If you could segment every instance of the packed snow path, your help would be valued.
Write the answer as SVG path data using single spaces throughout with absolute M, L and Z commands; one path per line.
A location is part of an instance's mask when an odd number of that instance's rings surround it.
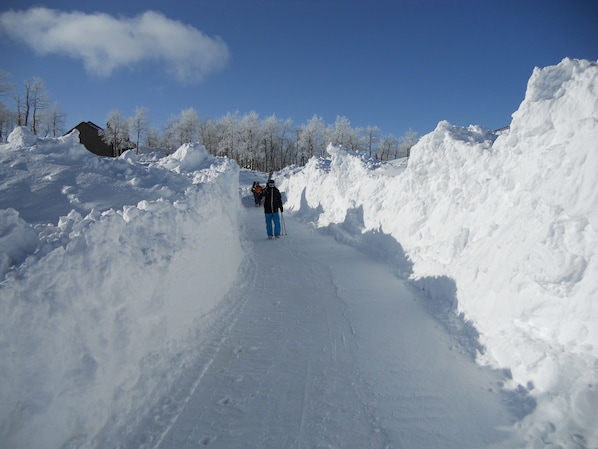
M 279 240 L 267 240 L 262 209 L 253 207 L 246 198 L 245 233 L 256 269 L 250 269 L 228 325 L 213 335 L 195 373 L 198 377 L 193 394 L 160 441 L 160 449 L 213 448 L 406 448 L 410 449 L 512 447 L 513 441 L 508 442 L 513 421 L 500 395 L 500 374 L 479 368 L 467 355 L 455 349 L 453 340 L 425 311 L 414 295 L 414 290 L 394 275 L 389 267 L 293 218 L 291 214 L 284 214 L 288 235 Z

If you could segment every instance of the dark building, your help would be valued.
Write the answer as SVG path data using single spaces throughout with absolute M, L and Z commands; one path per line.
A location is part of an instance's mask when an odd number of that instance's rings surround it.
M 75 129 L 79 130 L 80 141 L 90 152 L 102 156 L 112 157 L 117 156 L 113 150 L 112 146 L 103 141 L 101 134 L 102 128 L 92 122 L 89 121 L 80 123 L 65 134 L 68 134 Z

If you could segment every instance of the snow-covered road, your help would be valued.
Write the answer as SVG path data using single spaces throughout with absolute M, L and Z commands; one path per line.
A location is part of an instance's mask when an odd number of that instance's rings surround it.
M 193 393 L 161 439 L 160 449 L 211 448 L 407 448 L 411 449 L 513 447 L 510 431 L 513 419 L 500 393 L 501 374 L 481 368 L 455 346 L 454 339 L 426 313 L 414 289 L 394 275 L 390 267 L 295 219 L 292 214 L 285 214 L 288 235 L 279 240 L 267 240 L 262 211 L 245 200 L 245 233 L 255 266 L 247 269 L 226 322 L 206 340 L 202 358 L 193 368 L 196 379 Z

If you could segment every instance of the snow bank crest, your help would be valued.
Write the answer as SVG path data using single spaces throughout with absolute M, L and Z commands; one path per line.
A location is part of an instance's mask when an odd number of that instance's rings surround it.
M 195 171 L 200 169 L 202 164 L 208 157 L 208 153 L 204 147 L 198 143 L 193 144 L 183 144 L 176 152 L 160 161 L 159 164 L 177 173 L 190 172 Z
M 528 83 L 524 102 L 535 103 L 545 101 L 553 101 L 572 93 L 580 87 L 575 84 L 584 84 L 584 80 L 589 81 L 593 78 L 591 69 L 596 67 L 597 63 L 593 61 L 565 58 L 560 64 L 543 68 L 536 67 Z M 573 96 L 579 99 L 577 94 Z
M 16 127 L 11 133 L 8 137 L 7 141 L 12 146 L 16 148 L 21 148 L 30 147 L 36 144 L 37 138 L 28 128 L 24 127 Z

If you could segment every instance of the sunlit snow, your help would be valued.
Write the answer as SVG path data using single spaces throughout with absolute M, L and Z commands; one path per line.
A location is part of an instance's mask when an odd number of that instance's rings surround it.
M 154 405 L 170 403 L 172 421 L 183 412 L 192 391 L 201 391 L 202 373 L 194 364 L 211 353 L 201 342 L 223 340 L 236 331 L 228 325 L 244 318 L 241 292 L 262 281 L 259 270 L 246 268 L 256 256 L 280 243 L 286 258 L 275 262 L 293 267 L 293 250 L 305 268 L 309 261 L 298 238 L 267 242 L 260 210 L 247 205 L 251 182 L 267 175 L 240 170 L 232 160 L 210 156 L 199 144 L 186 144 L 170 157 L 126 153 L 118 159 L 98 158 L 79 144 L 77 132 L 55 139 L 38 138 L 18 127 L 0 147 L 0 444 L 4 448 L 68 448 L 119 447 L 111 438 L 151 434 L 144 448 L 168 441 L 147 430 Z M 598 447 L 598 89 L 598 65 L 592 61 L 564 59 L 559 65 L 533 70 L 523 101 L 507 130 L 497 133 L 479 126 L 457 127 L 443 121 L 412 149 L 410 158 L 381 163 L 330 145 L 327 158 L 312 158 L 305 167 L 289 167 L 274 175 L 284 196 L 287 225 L 296 225 L 314 263 L 330 260 L 330 254 L 344 254 L 335 244 L 359 249 L 365 269 L 384 266 L 413 291 L 433 320 L 420 319 L 425 333 L 436 335 L 435 324 L 452 336 L 461 353 L 504 376 L 503 397 L 514 421 L 511 432 L 522 447 Z M 395 335 L 391 321 L 383 319 L 382 302 L 336 289 L 352 316 L 356 343 L 352 360 L 363 369 L 405 342 L 374 346 L 376 340 Z M 376 406 L 371 416 L 398 414 L 405 405 L 393 402 L 394 394 L 365 400 L 356 388 L 355 399 Z M 402 447 L 391 418 L 374 421 L 388 447 Z M 344 260 L 328 276 L 314 273 L 310 289 L 328 291 Z M 362 288 L 386 299 L 400 289 L 390 281 Z M 290 288 L 293 272 L 289 269 L 276 276 Z M 213 435 L 198 439 L 196 448 L 218 442 Z M 372 381 L 394 373 L 372 368 Z M 439 433 L 451 434 L 450 420 L 441 421 Z M 310 310 L 297 310 L 297 315 L 310 324 Z M 421 412 L 426 405 L 424 396 L 414 407 Z M 466 407 L 455 399 L 456 416 Z M 273 303 L 293 302 L 293 297 L 280 297 Z M 421 354 L 447 360 L 455 355 Z M 261 267 L 274 269 L 267 261 L 257 260 Z M 317 304 L 313 310 L 324 313 L 327 306 Z M 400 364 L 388 361 L 397 376 Z M 410 308 L 397 301 L 398 312 Z M 418 349 L 417 337 L 408 343 Z

